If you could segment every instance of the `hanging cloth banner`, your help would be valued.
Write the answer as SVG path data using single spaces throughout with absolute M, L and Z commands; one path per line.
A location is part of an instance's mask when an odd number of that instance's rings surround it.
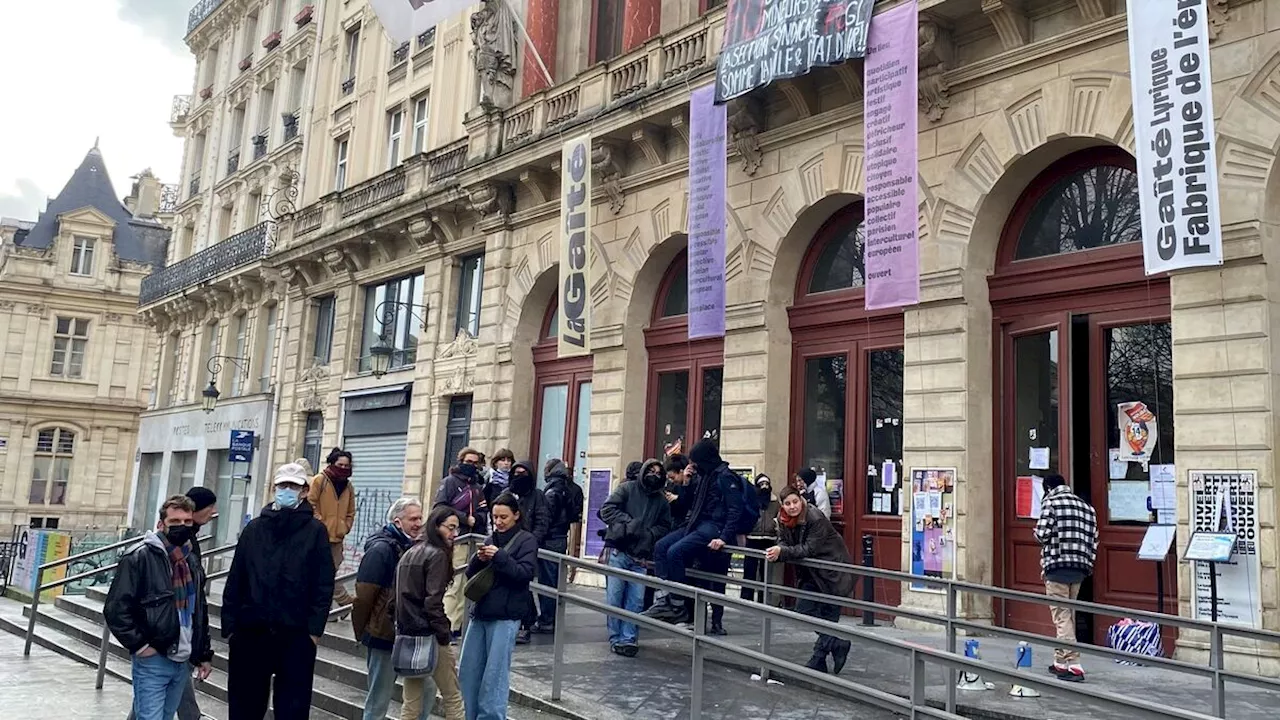
M 1204 0 L 1128 0 L 1128 36 L 1130 53 L 1134 125 L 1142 225 L 1144 266 L 1147 275 L 1185 268 L 1222 265 L 1222 251 L 1207 13 Z
M 475 4 L 475 0 L 370 0 L 370 4 L 389 38 L 396 46 L 408 42 L 452 16 L 460 14 Z
M 918 53 L 917 46 L 918 9 L 915 2 L 909 2 L 876 16 L 871 24 L 870 41 L 865 67 L 865 101 L 864 118 L 866 151 L 865 182 L 866 209 L 865 220 L 864 264 L 866 281 L 865 307 L 870 310 L 914 304 L 919 302 L 917 174 Z
M 592 208 L 591 135 L 587 133 L 571 139 L 563 145 L 561 166 L 562 170 L 561 191 L 562 195 L 559 273 L 559 320 L 558 357 L 563 358 L 590 354 L 591 305 L 590 301 L 592 252 L 591 233 Z
M 729 0 L 723 46 L 717 64 L 715 101 L 720 104 L 777 80 L 805 75 L 814 67 L 829 66 L 866 55 L 868 25 L 870 21 L 874 0 Z
M 687 298 L 688 302 L 688 336 L 690 340 L 702 338 L 723 337 L 725 333 L 725 256 L 726 234 L 725 207 L 727 147 L 726 142 L 726 106 L 714 104 L 714 88 L 708 85 L 693 91 L 690 101 L 688 232 Z

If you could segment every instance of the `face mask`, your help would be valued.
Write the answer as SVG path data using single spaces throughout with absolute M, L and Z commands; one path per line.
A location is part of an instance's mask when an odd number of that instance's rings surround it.
M 169 543 L 174 546 L 182 546 L 190 540 L 194 533 L 194 527 L 182 525 L 165 527 L 165 536 Z
M 465 477 L 473 479 L 478 475 L 478 470 L 475 466 L 468 463 L 464 463 L 459 466 L 459 473 Z
M 768 499 L 771 494 L 771 489 L 767 487 L 761 487 L 757 489 L 758 494 L 761 499 Z
M 338 479 L 348 479 L 351 475 L 351 468 L 342 466 L 330 465 L 329 472 L 332 477 Z
M 275 492 L 275 502 L 279 507 L 291 509 L 297 507 L 300 501 L 300 490 L 294 488 L 284 487 L 278 487 Z
M 645 488 L 652 491 L 665 487 L 666 483 L 666 479 L 663 475 L 656 473 L 650 473 L 643 476 L 642 483 Z

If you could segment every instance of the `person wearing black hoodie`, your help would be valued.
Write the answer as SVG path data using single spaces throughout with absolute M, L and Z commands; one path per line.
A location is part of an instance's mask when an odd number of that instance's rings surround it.
M 561 459 L 555 458 L 546 463 L 544 475 L 545 485 L 544 491 L 549 515 L 549 527 L 544 541 L 540 541 L 540 548 L 560 554 L 568 553 L 568 536 L 573 525 L 582 522 L 584 498 L 582 490 L 571 478 L 570 470 Z M 540 599 L 540 613 L 533 631 L 541 633 L 553 633 L 555 625 L 556 601 L 554 597 L 545 596 Z M 558 562 L 539 559 L 539 583 L 553 587 L 557 584 Z
M 274 699 L 271 703 L 276 720 L 304 720 L 309 717 L 317 642 L 324 633 L 333 592 L 335 570 L 329 547 L 329 534 L 306 499 L 309 479 L 303 466 L 291 462 L 277 469 L 274 476 L 275 500 L 244 528 L 237 545 L 223 594 L 222 636 L 229 641 L 228 680 L 229 717 L 239 720 L 264 718 L 269 703 L 274 677 Z
M 673 525 L 669 504 L 664 494 L 665 482 L 664 467 L 660 461 L 651 459 L 645 462 L 634 480 L 627 480 L 614 489 L 599 511 L 598 516 L 607 526 L 604 537 L 610 567 L 641 574 L 646 574 L 645 562 L 652 558 L 655 544 L 669 532 Z M 606 599 L 611 606 L 639 614 L 643 608 L 645 585 L 609 575 L 606 580 Z M 635 624 L 610 616 L 607 621 L 612 652 L 627 657 L 635 657 L 638 651 L 638 630 Z
M 550 520 L 548 502 L 542 490 L 536 487 L 536 477 L 531 465 L 521 462 L 512 467 L 508 489 L 517 497 L 520 510 L 522 528 L 532 534 L 539 548 L 543 548 L 547 538 Z M 517 634 L 517 644 L 527 644 L 531 641 L 530 634 L 538 619 L 535 599 L 531 592 L 529 600 L 529 611 L 526 617 L 522 619 L 521 628 Z
M 742 495 L 742 479 L 730 470 L 712 440 L 702 440 L 693 447 L 688 456 L 694 472 L 692 484 L 672 505 L 673 516 L 686 515 L 686 523 L 669 533 L 655 545 L 654 560 L 656 573 L 661 579 L 686 584 L 687 570 L 694 562 L 737 542 L 738 526 L 743 512 Z M 668 595 L 663 601 L 656 601 L 645 615 L 674 623 L 692 622 L 693 607 L 683 599 Z

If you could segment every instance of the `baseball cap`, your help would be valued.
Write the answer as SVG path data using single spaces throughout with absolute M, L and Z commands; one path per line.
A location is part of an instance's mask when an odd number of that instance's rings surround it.
M 307 485 L 310 479 L 305 469 L 299 463 L 289 463 L 279 467 L 274 474 L 273 485 L 281 485 L 285 484 L 300 485 Z

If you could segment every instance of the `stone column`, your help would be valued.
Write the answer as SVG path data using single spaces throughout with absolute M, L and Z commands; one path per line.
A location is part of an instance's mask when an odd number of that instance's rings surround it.
M 661 0 L 629 0 L 625 3 L 623 33 L 623 53 L 628 52 L 641 45 L 658 34 L 660 28 L 661 8 Z
M 523 53 L 521 96 L 525 98 L 551 85 L 539 66 L 534 51 L 540 57 L 548 72 L 554 79 L 557 42 L 559 0 L 528 0 L 526 11 L 525 24 L 529 37 Z

